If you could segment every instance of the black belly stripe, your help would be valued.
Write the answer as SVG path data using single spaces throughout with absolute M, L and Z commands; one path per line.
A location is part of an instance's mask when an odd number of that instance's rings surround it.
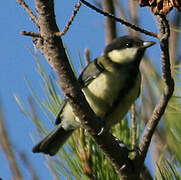
M 126 70 L 128 70 L 124 73 L 129 74 L 129 78 L 128 76 L 125 80 L 125 87 L 119 92 L 117 97 L 116 97 L 114 102 L 113 103 L 113 104 L 108 112 L 106 113 L 105 118 L 111 114 L 115 109 L 116 105 L 117 107 L 122 98 L 126 96 L 128 93 L 129 95 L 129 91 L 134 87 L 138 76 L 139 70 L 140 69 L 132 66 L 128 68 L 126 66 Z

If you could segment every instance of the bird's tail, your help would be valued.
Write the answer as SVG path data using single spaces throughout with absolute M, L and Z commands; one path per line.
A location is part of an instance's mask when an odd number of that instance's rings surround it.
M 65 130 L 62 128 L 60 124 L 51 132 L 41 141 L 36 145 L 34 146 L 32 150 L 34 153 L 38 153 L 40 152 L 51 155 L 52 156 L 56 154 L 60 148 L 71 135 L 73 131 L 74 130 Z

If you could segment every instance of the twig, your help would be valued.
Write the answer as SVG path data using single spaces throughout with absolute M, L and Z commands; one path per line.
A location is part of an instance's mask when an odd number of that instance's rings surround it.
M 41 37 L 40 33 L 30 32 L 26 31 L 22 31 L 21 34 L 26 36 L 37 37 Z
M 128 11 L 130 15 L 131 19 L 134 24 L 138 26 L 139 22 L 137 9 L 136 2 L 137 1 L 129 0 L 129 11 Z M 139 31 L 133 31 L 132 29 L 132 34 L 136 36 L 140 37 Z
M 115 37 L 116 39 L 116 23 L 112 18 L 108 17 L 105 16 L 104 22 L 105 28 L 105 38 L 106 44 L 109 44 Z M 115 14 L 114 5 L 113 0 L 103 0 L 103 9 L 104 11 L 109 13 L 111 14 Z
M 81 3 L 79 2 L 75 4 L 75 11 L 74 9 L 73 13 L 68 22 L 63 30 L 64 31 L 58 32 L 56 32 L 55 35 L 58 36 L 62 36 L 66 34 L 66 33 L 69 29 L 69 28 L 73 21 L 81 6 Z
M 1 108 L 0 111 L 0 143 L 3 150 L 5 154 L 9 164 L 10 168 L 12 171 L 13 175 L 13 179 L 17 180 L 21 180 L 22 178 L 22 176 L 18 166 L 18 162 L 17 164 L 16 159 L 14 153 L 13 154 L 11 143 L 8 136 L 5 125 L 3 120 Z
M 160 42 L 161 51 L 162 69 L 162 73 L 163 81 L 165 82 L 165 86 L 163 95 L 161 97 L 159 102 L 155 108 L 152 115 L 151 119 L 148 122 L 146 126 L 145 132 L 144 132 L 142 140 L 139 147 L 140 151 L 140 157 L 142 162 L 142 164 L 145 158 L 149 147 L 151 142 L 151 139 L 156 128 L 158 124 L 160 119 L 164 113 L 169 100 L 173 93 L 174 89 L 174 80 L 172 79 L 170 67 L 170 61 L 169 52 L 168 43 L 170 32 L 170 28 L 167 20 L 165 16 L 163 15 L 157 15 L 157 20 L 160 32 L 158 38 L 159 36 Z
M 147 35 L 157 38 L 157 34 L 146 30 L 139 27 L 124 20 L 120 18 L 118 18 L 111 14 L 103 11 L 100 9 L 96 7 L 84 0 L 80 0 L 81 2 L 92 9 L 101 14 L 105 16 L 107 16 L 111 18 L 112 18 L 118 22 L 122 23 L 122 24 L 127 26 L 135 30 L 136 31 L 138 31 Z
M 24 9 L 28 14 L 33 22 L 38 26 L 39 29 L 39 23 L 37 18 L 34 14 L 30 9 L 26 3 L 25 4 L 24 0 L 17 0 L 17 1 Z
M 62 36 L 66 34 L 66 33 L 69 29 L 69 28 L 73 21 L 80 8 L 81 4 L 80 2 L 75 4 L 75 9 L 73 13 L 65 27 L 61 32 L 57 32 L 53 33 L 53 35 L 58 36 Z M 20 33 L 23 35 L 34 37 L 41 37 L 40 33 L 31 32 L 23 31 Z

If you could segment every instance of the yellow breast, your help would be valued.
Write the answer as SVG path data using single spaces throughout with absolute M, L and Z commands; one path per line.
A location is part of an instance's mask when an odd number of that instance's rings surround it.
M 138 96 L 141 82 L 141 77 L 140 72 L 137 76 L 135 80 L 132 88 L 125 92 L 123 96 L 120 96 L 120 91 L 125 88 L 125 84 L 127 83 L 125 78 L 127 77 L 120 73 L 107 72 L 102 73 L 95 79 L 86 87 L 82 89 L 83 92 L 90 106 L 93 110 L 97 116 L 105 118 L 107 123 L 108 127 L 112 126 L 121 120 L 126 114 L 130 108 L 131 104 L 135 101 Z M 74 129 L 80 126 L 80 123 L 78 119 L 74 114 L 70 105 L 67 103 L 61 115 L 63 120 L 62 122 L 62 126 L 66 129 Z M 118 102 L 115 107 L 114 103 L 116 99 Z M 116 98 L 120 97 L 120 101 Z
M 122 120 L 129 110 L 131 106 L 138 97 L 140 92 L 141 80 L 141 74 L 139 73 L 136 80 L 134 85 L 121 99 L 121 100 L 112 112 L 111 115 L 110 113 L 106 119 L 106 120 L 108 127 L 110 127 L 114 125 Z

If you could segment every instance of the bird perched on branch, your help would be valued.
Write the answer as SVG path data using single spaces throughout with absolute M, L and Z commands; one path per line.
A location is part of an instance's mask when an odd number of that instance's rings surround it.
M 80 76 L 78 81 L 79 81 L 82 90 L 90 106 L 93 110 L 96 115 L 104 119 L 107 126 L 110 127 L 114 125 L 120 121 L 126 114 L 135 100 L 137 99 L 140 93 L 141 75 L 139 69 L 140 62 L 143 56 L 146 49 L 147 48 L 155 44 L 155 42 L 149 41 L 143 41 L 137 37 L 129 36 L 124 36 L 115 39 L 109 44 L 105 47 L 103 55 L 99 57 L 90 63 L 88 65 L 83 71 Z M 51 155 L 55 155 L 60 148 L 71 135 L 74 130 L 80 127 L 80 123 L 79 119 L 75 116 L 71 107 L 69 103 L 65 101 L 62 106 L 56 121 L 56 128 L 51 132 L 41 141 L 33 148 L 33 152 L 36 153 L 40 152 Z

